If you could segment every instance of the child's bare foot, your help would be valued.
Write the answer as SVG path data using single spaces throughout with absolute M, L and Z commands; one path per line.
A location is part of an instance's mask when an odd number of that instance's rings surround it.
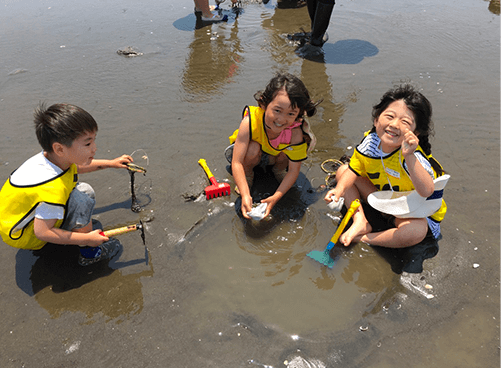
M 344 246 L 348 246 L 354 241 L 360 241 L 361 238 L 372 231 L 372 228 L 368 222 L 364 219 L 354 219 L 353 224 L 346 232 L 341 235 L 339 240 Z

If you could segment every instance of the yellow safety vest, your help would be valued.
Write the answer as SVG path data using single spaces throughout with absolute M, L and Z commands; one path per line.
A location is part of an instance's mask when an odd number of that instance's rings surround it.
M 302 161 L 306 159 L 308 146 L 306 142 L 298 144 L 279 144 L 279 148 L 274 148 L 270 143 L 265 130 L 264 119 L 264 114 L 265 112 L 262 108 L 254 106 L 245 106 L 243 117 L 247 108 L 249 112 L 250 135 L 250 139 L 260 144 L 262 151 L 273 156 L 277 156 L 282 152 L 292 161 Z M 239 130 L 237 129 L 229 138 L 231 144 L 233 144 L 236 140 Z
M 37 238 L 34 233 L 34 218 L 25 224 L 20 226 L 26 218 L 33 214 L 39 203 L 44 202 L 49 204 L 62 206 L 65 210 L 66 216 L 66 205 L 71 192 L 76 185 L 78 178 L 76 165 L 72 164 L 69 169 L 57 176 L 47 181 L 38 184 L 25 186 L 18 186 L 11 183 L 9 178 L 0 191 L 0 234 L 4 242 L 12 247 L 35 250 L 40 249 L 47 243 Z M 59 228 L 62 225 L 64 218 L 56 221 L 55 227 Z
M 376 186 L 377 190 L 391 190 L 399 192 L 406 191 L 410 191 L 415 189 L 411 179 L 405 170 L 403 165 L 405 160 L 398 149 L 382 159 L 379 157 L 369 157 L 360 152 L 357 148 L 350 160 L 349 167 L 358 175 L 366 177 Z M 442 198 L 442 204 L 439 210 L 429 217 L 438 222 L 442 221 L 447 210 L 447 205 Z M 437 160 L 430 155 L 426 155 L 419 145 L 416 150 L 422 153 L 429 161 L 433 160 L 441 167 Z M 439 176 L 435 169 L 432 165 L 435 180 Z

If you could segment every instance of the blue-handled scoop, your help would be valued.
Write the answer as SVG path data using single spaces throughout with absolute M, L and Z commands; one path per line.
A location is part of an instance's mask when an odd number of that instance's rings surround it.
M 360 205 L 360 201 L 356 198 L 351 204 L 346 214 L 343 218 L 336 231 L 332 237 L 325 250 L 321 251 L 314 250 L 310 252 L 306 255 L 317 261 L 330 268 L 333 268 L 334 260 L 330 256 L 330 250 L 334 247 L 346 225 L 354 213 Z

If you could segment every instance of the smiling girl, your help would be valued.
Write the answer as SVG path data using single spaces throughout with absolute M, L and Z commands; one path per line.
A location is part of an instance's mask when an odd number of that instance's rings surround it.
M 311 101 L 308 90 L 300 79 L 290 74 L 277 74 L 268 84 L 264 91 L 257 92 L 254 96 L 259 106 L 245 106 L 243 114 L 243 118 L 239 127 L 230 138 L 232 153 L 228 158 L 231 163 L 232 172 L 240 195 L 242 199 L 242 213 L 245 218 L 249 218 L 248 213 L 252 208 L 252 199 L 250 193 L 254 175 L 254 169 L 257 165 L 264 167 L 268 165 L 273 166 L 272 170 L 280 184 L 275 193 L 260 202 L 268 204 L 264 217 L 268 216 L 273 207 L 294 184 L 298 177 L 302 162 L 313 148 L 316 142 L 305 116 L 312 117 L 316 112 L 316 104 Z
M 385 93 L 378 104 L 373 107 L 373 127 L 357 147 L 349 163 L 340 167 L 336 176 L 337 186 L 325 195 L 326 202 L 337 201 L 344 196 L 347 207 L 356 198 L 363 200 L 363 204 L 353 217 L 353 224 L 340 238 L 340 242 L 346 246 L 353 242 L 361 241 L 373 245 L 395 248 L 411 246 L 419 243 L 427 236 L 438 238 L 440 234 L 440 222 L 444 217 L 447 207 L 444 201 L 438 211 L 427 218 L 397 218 L 377 211 L 365 203 L 368 195 L 376 191 L 387 190 L 398 192 L 415 190 L 421 197 L 428 198 L 434 193 L 434 180 L 443 174 L 443 170 L 439 163 L 432 157 L 429 136 L 432 132 L 432 108 L 430 102 L 410 85 L 402 85 Z

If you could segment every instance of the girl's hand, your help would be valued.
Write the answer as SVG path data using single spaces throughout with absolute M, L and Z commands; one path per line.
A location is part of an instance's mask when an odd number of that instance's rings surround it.
M 325 196 L 324 199 L 327 204 L 333 201 L 333 200 L 337 202 L 339 201 L 339 199 L 342 195 L 336 191 L 337 188 L 332 188 L 334 189 L 329 190 Z
M 275 196 L 271 196 L 261 200 L 261 203 L 267 203 L 267 207 L 263 219 L 267 217 L 270 213 L 273 208 L 278 201 L 279 199 L 278 200 Z
M 127 164 L 133 162 L 133 158 L 129 155 L 123 154 L 125 155 L 123 155 L 112 160 L 109 160 L 110 168 L 127 168 Z
M 241 205 L 241 209 L 243 217 L 249 219 L 250 219 L 250 217 L 247 213 L 251 211 L 252 211 L 252 203 L 253 205 L 252 197 L 250 196 L 241 196 L 242 201 Z
M 86 234 L 87 236 L 86 244 L 83 244 L 92 247 L 96 247 L 109 240 L 109 238 L 100 234 L 103 231 L 99 229 L 90 232 Z
M 407 129 L 404 135 L 404 139 L 402 143 L 401 148 L 402 153 L 405 157 L 414 153 L 414 152 L 418 146 L 419 142 L 419 140 L 415 134 L 411 131 Z

